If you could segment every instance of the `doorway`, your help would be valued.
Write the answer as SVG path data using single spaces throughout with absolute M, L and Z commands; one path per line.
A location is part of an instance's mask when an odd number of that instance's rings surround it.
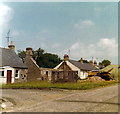
M 7 70 L 7 83 L 11 83 L 12 79 L 12 70 Z

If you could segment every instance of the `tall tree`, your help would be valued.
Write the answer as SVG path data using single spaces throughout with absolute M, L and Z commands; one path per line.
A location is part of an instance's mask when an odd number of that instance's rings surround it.
M 26 51 L 24 51 L 18 50 L 18 55 L 24 62 L 24 58 L 26 57 Z
M 105 67 L 111 64 L 112 63 L 108 60 L 104 60 L 101 62 L 99 62 L 99 66 L 100 65 L 104 67 Z
M 58 55 L 50 53 L 44 53 L 46 52 L 42 49 L 40 48 L 34 51 L 33 49 L 33 58 L 40 67 L 49 68 L 53 68 L 61 62 L 61 60 L 58 56 Z M 25 55 L 26 51 L 19 51 L 18 54 L 20 58 L 22 58 L 23 61 L 24 59 L 26 55 L 26 53 Z

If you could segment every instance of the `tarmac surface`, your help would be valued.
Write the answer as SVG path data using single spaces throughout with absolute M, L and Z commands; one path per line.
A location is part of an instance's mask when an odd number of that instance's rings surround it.
M 11 100 L 9 101 L 13 103 L 13 106 L 2 110 L 4 112 L 118 112 L 118 108 L 120 105 L 118 102 L 118 85 L 113 85 L 115 86 L 106 87 L 97 89 L 89 90 L 50 90 L 24 89 L 6 89 L 0 90 L 2 93 L 2 97 L 3 97 Z

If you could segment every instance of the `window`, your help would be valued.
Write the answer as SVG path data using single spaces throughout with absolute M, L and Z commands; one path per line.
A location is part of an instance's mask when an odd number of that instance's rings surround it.
M 48 71 L 46 71 L 46 75 L 48 75 Z
M 16 70 L 15 77 L 18 78 L 19 77 L 18 72 L 18 70 Z
M 4 76 L 4 71 L 0 71 L 0 76 Z

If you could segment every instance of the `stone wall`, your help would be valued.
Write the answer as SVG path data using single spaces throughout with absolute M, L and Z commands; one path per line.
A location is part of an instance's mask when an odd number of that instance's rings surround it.
M 27 82 L 27 76 L 28 70 L 26 69 L 20 69 L 19 72 L 19 77 L 17 78 L 15 78 L 15 83 Z
M 28 68 L 28 72 L 27 79 L 28 82 L 33 81 L 41 80 L 40 79 L 41 77 L 40 70 L 39 66 L 35 63 L 37 62 L 32 58 L 33 53 L 32 52 L 32 48 L 28 47 L 27 49 L 26 47 L 26 56 L 24 61 Z
M 36 64 L 35 60 L 32 59 L 34 58 L 26 57 L 25 59 L 25 63 L 28 67 L 28 72 L 27 79 L 28 83 L 30 81 L 36 81 L 40 79 L 38 78 L 41 78 L 40 70 L 38 65 Z
M 78 77 L 77 72 L 77 71 L 68 70 L 64 71 L 61 71 L 57 70 L 59 71 L 55 70 L 57 71 L 52 71 L 51 83 L 52 81 L 53 83 L 60 82 L 76 82 Z M 76 76 L 77 76 L 77 77 L 76 78 Z
M 71 68 L 65 63 L 67 62 L 63 62 L 58 69 L 59 70 L 64 70 L 62 69 L 67 70 L 71 70 Z

